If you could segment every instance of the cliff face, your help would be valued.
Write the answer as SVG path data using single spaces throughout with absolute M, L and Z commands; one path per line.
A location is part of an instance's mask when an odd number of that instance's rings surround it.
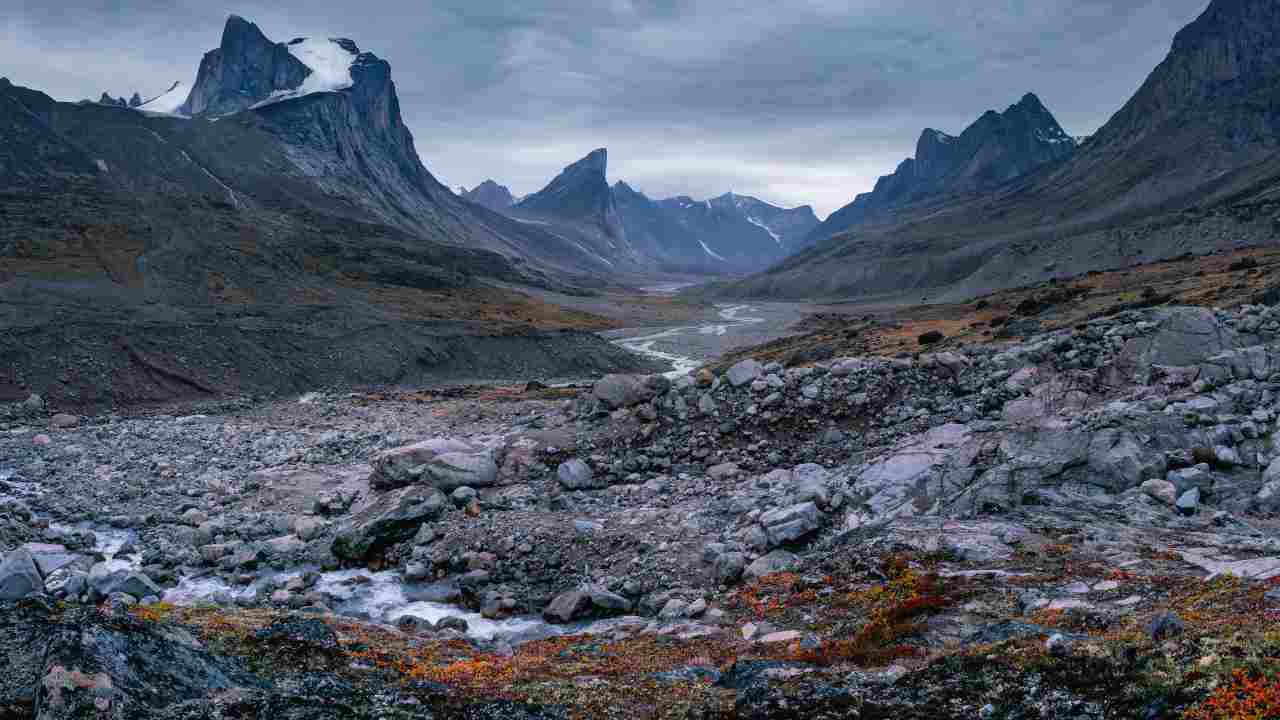
M 256 25 L 233 15 L 226 23 L 219 48 L 206 53 L 200 64 L 196 82 L 181 112 L 187 115 L 209 113 L 221 115 L 237 112 L 268 99 L 274 92 L 297 89 L 313 71 L 291 54 L 285 45 L 271 42 Z

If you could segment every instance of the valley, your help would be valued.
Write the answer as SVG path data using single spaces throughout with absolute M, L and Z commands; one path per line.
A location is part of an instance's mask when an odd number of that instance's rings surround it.
M 263 18 L 350 22 L 397 55 L 398 72 L 363 39 L 271 36 L 249 18 L 217 15 L 222 34 L 160 95 L 123 88 L 142 65 L 213 27 L 209 8 L 139 8 L 84 11 L 166 21 L 173 37 L 121 50 L 130 29 L 109 23 L 93 39 L 126 60 L 98 101 L 57 99 L 28 78 L 0 78 L 0 720 L 649 720 L 1269 720 L 1280 708 L 1280 8 L 1274 0 L 1214 0 L 1156 53 L 1164 59 L 1088 137 L 1071 136 L 1036 93 L 1010 90 L 1026 76 L 1064 84 L 1048 46 L 1087 37 L 1066 54 L 1091 78 L 1139 50 L 1087 26 L 1093 13 L 1119 28 L 1151 9 L 1033 8 L 1006 17 L 989 5 L 746 8 L 609 6 L 370 6 L 357 18 L 287 1 Z M 55 57 L 13 66 L 54 86 L 102 70 Z M 890 127 L 906 121 L 916 147 L 861 195 L 847 178 L 902 152 Z M 22 19 L 24 42 L 69 23 Z M 1076 128 L 1100 110 L 1054 106 Z M 966 29 L 997 54 L 965 53 Z M 936 112 L 953 131 L 921 126 Z

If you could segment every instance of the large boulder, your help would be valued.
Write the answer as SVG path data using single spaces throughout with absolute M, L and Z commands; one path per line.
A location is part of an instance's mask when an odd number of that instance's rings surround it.
M 543 611 L 543 619 L 550 623 L 563 624 L 586 618 L 612 616 L 626 613 L 632 609 L 632 604 L 629 600 L 602 587 L 594 586 L 567 591 L 555 597 Z
M 1088 464 L 1091 476 L 1090 484 L 1100 485 L 1114 495 L 1140 485 L 1147 480 L 1164 478 L 1167 468 L 1167 460 L 1163 452 L 1144 441 L 1133 433 L 1122 429 L 1104 429 L 1094 434 L 1090 440 Z
M 728 379 L 731 385 L 736 388 L 750 383 L 761 377 L 764 373 L 764 367 L 757 361 L 753 359 L 747 359 L 739 362 L 732 366 L 727 373 Z
M 123 593 L 139 599 L 151 596 L 160 597 L 163 593 L 160 587 L 144 573 L 125 569 L 113 569 L 105 563 L 99 563 L 91 569 L 88 579 L 91 592 L 95 597 L 105 598 L 115 593 Z
M 448 438 L 435 438 L 386 451 L 373 460 L 373 472 L 369 477 L 370 486 L 376 490 L 385 490 L 403 487 L 419 482 L 428 464 L 441 455 L 452 453 L 473 453 L 475 449 L 463 442 Z
M 582 490 L 601 489 L 607 487 L 607 479 L 602 476 L 597 477 L 589 466 L 582 460 L 574 458 L 561 464 L 557 471 L 557 477 L 561 486 L 568 490 Z
M 744 575 L 748 578 L 753 579 L 797 569 L 800 565 L 800 559 L 795 554 L 779 549 L 762 556 L 746 567 Z
M 460 487 L 488 487 L 496 484 L 498 475 L 498 466 L 489 452 L 473 453 L 450 452 L 439 455 L 424 467 L 424 478 L 430 485 L 447 492 Z
M 759 522 L 766 532 L 770 547 L 775 547 L 799 541 L 822 527 L 823 516 L 814 502 L 805 502 L 786 507 L 774 509 L 760 515 Z
M 424 523 L 439 518 L 450 505 L 445 495 L 435 488 L 416 486 L 392 491 L 379 498 L 371 505 L 358 512 L 353 518 L 349 527 L 338 534 L 332 545 L 333 555 L 350 562 L 361 562 L 373 558 L 389 547 L 412 538 Z
M 593 388 L 593 397 L 610 409 L 628 408 L 653 399 L 667 392 L 670 387 L 670 381 L 662 375 L 641 376 L 633 375 L 610 374 L 599 380 Z
M 15 601 L 29 595 L 42 593 L 44 589 L 43 578 L 30 551 L 23 547 L 10 553 L 0 565 L 0 601 L 5 602 Z

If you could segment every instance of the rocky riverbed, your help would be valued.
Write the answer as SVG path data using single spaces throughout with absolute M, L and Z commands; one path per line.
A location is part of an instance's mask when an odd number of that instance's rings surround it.
M 742 361 L 721 374 L 686 368 L 668 375 L 609 376 L 584 387 L 480 387 L 420 392 L 313 393 L 268 403 L 231 400 L 96 417 L 62 415 L 36 397 L 0 410 L 1 645 L 7 653 L 0 713 L 7 717 L 822 717 L 1145 718 L 1208 717 L 1231 696 L 1275 708 L 1280 670 L 1280 443 L 1280 307 L 1247 306 L 1233 311 L 1173 306 L 1126 312 L 1020 340 L 891 357 L 849 357 L 796 368 Z

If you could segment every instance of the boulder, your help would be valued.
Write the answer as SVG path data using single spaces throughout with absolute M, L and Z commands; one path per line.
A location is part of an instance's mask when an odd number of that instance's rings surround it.
M 448 492 L 463 486 L 473 488 L 493 486 L 497 482 L 498 468 L 493 456 L 489 452 L 479 453 L 448 452 L 439 455 L 425 465 L 423 477 L 431 485 L 443 491 Z
M 753 359 L 747 359 L 739 362 L 732 366 L 727 373 L 728 379 L 731 385 L 736 388 L 746 385 L 761 377 L 764 373 L 764 367 L 757 361 Z
M 1166 480 L 1159 480 L 1153 479 L 1142 483 L 1141 490 L 1148 496 L 1168 506 L 1175 505 L 1177 499 L 1176 488 L 1174 484 Z
M 744 575 L 749 578 L 759 578 L 774 574 L 796 569 L 800 566 L 800 561 L 797 555 L 784 550 L 774 550 L 751 563 L 746 569 Z
M 641 376 L 610 374 L 597 381 L 593 388 L 592 396 L 610 409 L 617 409 L 630 407 L 653 397 L 653 394 L 646 397 L 646 393 Z
M 11 602 L 33 594 L 38 594 L 44 591 L 44 580 L 30 551 L 23 547 L 10 553 L 0 565 L 0 601 Z
M 768 511 L 760 515 L 759 523 L 765 529 L 771 548 L 797 541 L 821 528 L 823 516 L 814 502 L 805 502 Z
M 607 487 L 607 480 L 604 476 L 596 477 L 590 466 L 580 459 L 574 458 L 561 464 L 557 471 L 557 478 L 561 486 L 568 490 L 586 490 L 601 489 Z
M 445 495 L 435 488 L 421 487 L 406 487 L 387 493 L 355 516 L 347 529 L 339 533 L 332 545 L 333 554 L 344 560 L 358 562 L 370 559 L 392 545 L 412 538 L 424 523 L 439 518 L 447 509 L 448 501 Z
M 448 438 L 434 438 L 422 442 L 389 450 L 376 457 L 373 462 L 373 472 L 369 477 L 370 486 L 376 490 L 386 490 L 407 486 L 418 482 L 422 475 L 426 465 L 440 455 L 447 453 L 472 453 L 475 449 L 463 442 Z
M 88 579 L 91 592 L 95 597 L 104 598 L 116 593 L 121 593 L 139 599 L 150 596 L 160 597 L 163 593 L 160 587 L 144 573 L 128 570 L 112 570 L 107 564 L 99 563 L 91 569 Z
M 584 590 L 571 590 L 556 596 L 544 609 L 542 615 L 547 622 L 557 624 L 565 624 L 585 616 L 589 613 L 592 603 L 589 595 Z

